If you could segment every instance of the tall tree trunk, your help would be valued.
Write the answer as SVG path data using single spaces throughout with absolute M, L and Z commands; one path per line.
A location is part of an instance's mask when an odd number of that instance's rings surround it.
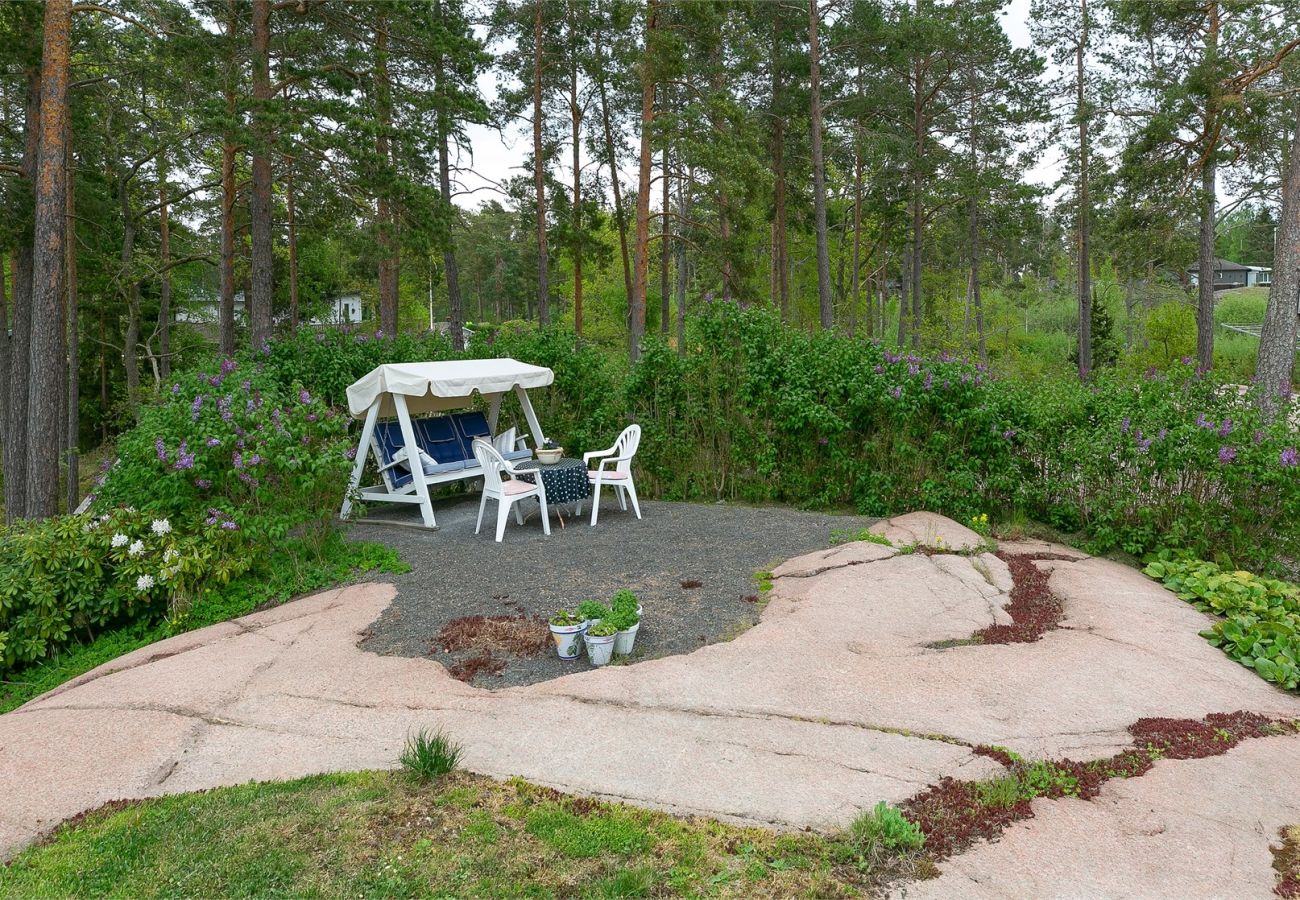
M 630 307 L 633 293 L 633 280 L 627 238 L 627 226 L 617 166 L 617 158 L 610 114 L 604 65 L 596 79 L 599 92 L 607 162 L 610 171 L 611 187 L 614 203 L 615 219 L 619 235 L 620 251 L 626 296 Z
M 686 340 L 685 327 L 687 280 L 688 276 L 687 267 L 686 246 L 684 241 L 678 240 L 675 245 L 676 255 L 676 318 L 677 348 L 679 356 L 686 356 Z M 683 230 L 689 214 L 688 201 L 688 179 L 678 178 L 678 217 L 677 230 Z
M 639 358 L 640 345 L 645 329 L 648 275 L 649 208 L 653 154 L 652 147 L 652 130 L 655 114 L 655 82 L 651 58 L 653 37 L 658 11 L 658 0 L 648 0 L 644 53 L 639 67 L 642 92 L 639 173 L 635 228 L 634 259 L 635 263 L 632 301 L 629 312 L 629 357 L 634 364 Z
M 69 513 L 80 504 L 79 466 L 80 334 L 76 251 L 75 182 L 70 122 L 69 118 L 65 165 L 67 184 L 66 189 L 65 244 L 67 380 L 65 449 L 66 447 L 66 508 Z
M 294 331 L 298 328 L 300 320 L 300 306 L 298 260 L 298 252 L 296 236 L 296 204 L 293 160 L 286 158 L 285 186 L 286 192 L 289 291 L 290 307 L 290 326 Z
M 379 257 L 377 269 L 380 327 L 386 335 L 395 335 L 398 330 L 398 248 L 395 231 L 396 225 L 389 188 L 385 186 L 379 190 L 376 205 L 377 240 Z M 377 129 L 376 152 L 387 181 L 391 179 L 392 159 L 389 133 L 392 125 L 391 84 L 388 68 L 388 50 L 389 38 L 385 6 L 381 4 L 376 7 L 378 11 L 374 35 L 374 74 L 375 112 Z
M 911 247 L 909 246 L 904 252 L 902 264 L 899 275 L 899 306 L 897 332 L 897 345 L 900 350 L 905 347 L 908 335 L 907 325 L 910 314 L 909 310 L 911 282 Z
M 1077 301 L 1079 320 L 1078 362 L 1080 376 L 1087 378 L 1091 369 L 1091 315 L 1092 307 L 1090 262 L 1090 222 L 1091 216 L 1089 186 L 1090 149 L 1089 142 L 1089 111 L 1086 98 L 1086 74 L 1085 59 L 1088 45 L 1089 25 L 1086 0 L 1080 0 L 1081 18 L 1082 25 L 1076 46 L 1076 115 L 1079 146 L 1077 204 Z
M 535 0 L 533 95 L 534 184 L 536 199 L 538 263 L 538 316 L 540 325 L 545 326 L 550 322 L 547 233 L 546 228 L 545 166 L 543 139 L 542 79 L 543 75 L 543 0 Z
M 170 378 L 171 362 L 171 352 L 172 288 L 170 266 L 170 232 L 167 175 L 165 161 L 160 155 L 158 163 L 159 197 L 159 255 L 160 269 L 158 326 L 159 330 L 159 374 L 162 379 Z
M 65 267 L 66 157 L 71 0 L 47 0 L 44 9 L 40 129 L 36 171 L 30 353 L 27 382 L 28 401 L 26 517 L 43 518 L 57 514 L 59 499 L 59 442 L 56 436 L 63 432 L 61 417 L 66 359 L 64 349 L 63 295 Z
M 245 303 L 249 313 L 251 346 L 260 348 L 270 340 L 272 328 L 273 255 L 271 132 L 268 107 L 273 96 L 270 78 L 270 22 L 272 7 L 270 0 L 252 0 L 253 32 L 252 80 L 255 105 L 253 114 L 254 138 L 251 167 L 252 173 L 252 192 L 249 205 L 251 241 L 250 291 Z
M 29 394 L 27 381 L 31 348 L 31 317 L 34 253 L 29 230 L 18 245 L 12 259 L 13 309 L 10 325 L 12 334 L 9 340 L 9 369 L 5 374 L 10 386 L 3 453 L 4 457 L 4 493 L 6 522 L 27 517 L 26 488 L 28 470 L 27 451 Z M 27 100 L 25 114 L 25 145 L 21 166 L 23 178 L 34 184 L 37 166 L 41 94 L 40 72 L 37 68 L 27 71 Z
M 661 203 L 662 215 L 661 220 L 660 289 L 661 293 L 660 324 L 661 335 L 666 339 L 670 331 L 670 319 L 671 315 L 669 287 L 670 265 L 670 188 L 669 155 L 667 147 L 662 150 L 662 198 Z
M 911 225 L 911 247 L 908 255 L 911 303 L 911 317 L 910 338 L 912 347 L 919 347 L 922 321 L 922 291 L 923 247 L 925 226 L 922 166 L 926 152 L 928 127 L 925 116 L 925 88 L 924 75 L 918 62 L 914 66 L 912 82 L 913 94 L 913 148 L 914 158 L 912 162 L 910 203 Z
M 219 348 L 220 355 L 228 358 L 235 354 L 235 319 L 234 306 L 235 284 L 234 274 L 235 254 L 235 225 L 234 218 L 237 199 L 236 172 L 236 146 L 233 133 L 228 131 L 223 134 L 222 145 L 221 195 L 222 199 L 220 257 Z M 227 118 L 233 119 L 237 111 L 235 61 L 230 58 L 226 75 L 225 92 Z M 239 21 L 237 0 L 228 0 L 227 37 L 233 49 Z
M 138 415 L 139 364 L 138 352 L 140 324 L 139 284 L 132 273 L 134 245 L 137 231 L 137 222 L 131 211 L 128 187 L 130 178 L 124 168 L 117 171 L 117 198 L 123 225 L 123 233 L 119 259 L 119 278 L 122 285 L 123 298 L 127 307 L 127 324 L 124 337 L 123 356 L 127 393 L 127 404 L 133 415 Z
M 9 367 L 10 343 L 8 313 L 8 295 L 5 253 L 0 249 L 0 448 L 4 445 L 7 436 L 8 426 L 10 387 L 11 380 Z
M 1256 375 L 1259 386 L 1259 401 L 1265 414 L 1272 416 L 1290 400 L 1297 347 L 1297 333 L 1300 328 L 1300 97 L 1294 103 L 1296 123 L 1283 170 L 1281 211 L 1279 216 L 1272 281 L 1261 336 Z
M 1206 145 L 1203 153 L 1201 174 L 1199 240 L 1197 324 L 1197 358 L 1200 369 L 1207 370 L 1213 367 L 1214 321 L 1215 222 L 1217 207 L 1216 184 L 1217 168 L 1215 140 L 1213 136 L 1218 127 L 1218 97 L 1212 76 L 1207 90 L 1205 116 Z M 1209 21 L 1204 40 L 1204 58 L 1211 73 L 1216 69 L 1220 22 L 1218 0 L 1211 0 L 1207 5 Z
M 785 120 L 782 102 L 784 87 L 781 76 L 782 72 L 779 57 L 782 44 L 780 34 L 780 17 L 773 16 L 772 74 L 771 80 L 773 128 L 772 161 L 774 183 L 772 237 L 772 295 L 779 308 L 782 321 L 788 321 L 790 312 L 790 276 L 786 218 L 786 200 L 787 194 L 785 152 Z
M 849 323 L 849 335 L 854 336 L 857 312 L 861 301 L 861 238 L 863 195 L 863 172 L 861 137 L 861 124 L 859 119 L 855 122 L 854 135 L 854 189 L 852 254 L 851 291 Z M 866 317 L 867 335 L 871 336 L 872 328 L 871 317 L 868 313 Z
M 975 189 L 973 189 L 968 200 L 968 224 L 970 248 L 970 302 L 973 309 L 977 334 L 977 347 L 980 360 L 985 361 L 987 356 L 982 305 L 980 274 L 980 244 L 978 202 Z M 976 189 L 979 184 L 979 156 L 978 151 L 979 133 L 976 91 L 972 88 L 970 104 L 971 124 L 970 149 L 973 185 Z
M 569 18 L 570 51 L 569 70 L 570 81 L 569 87 L 573 182 L 573 296 L 574 330 L 579 338 L 582 334 L 583 277 L 582 271 L 585 236 L 583 230 L 582 209 L 581 150 L 581 132 L 583 109 L 579 101 L 578 54 L 579 38 L 574 20 L 575 4 L 569 4 L 566 11 Z
M 820 324 L 823 329 L 830 329 L 833 324 L 833 309 L 831 291 L 827 218 L 826 182 L 823 140 L 820 61 L 818 0 L 809 0 L 810 82 L 810 118 L 814 205 L 814 226 L 816 245 Z
M 443 257 L 449 304 L 449 316 L 450 336 L 455 350 L 465 350 L 464 319 L 463 306 L 452 226 L 455 209 L 453 204 L 450 174 L 449 141 L 450 124 L 447 103 L 448 93 L 443 59 L 441 53 L 436 57 L 435 70 L 436 87 L 443 101 L 438 106 L 437 123 L 439 163 L 439 188 L 445 210 L 450 214 L 444 240 Z M 441 21 L 442 15 L 441 0 L 435 0 L 436 17 Z

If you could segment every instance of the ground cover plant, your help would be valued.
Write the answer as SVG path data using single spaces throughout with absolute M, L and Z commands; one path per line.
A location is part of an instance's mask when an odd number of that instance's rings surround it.
M 1184 554 L 1164 552 L 1147 564 L 1145 573 L 1162 581 L 1170 590 L 1202 611 L 1220 618 L 1201 635 L 1236 661 L 1254 670 L 1259 676 L 1288 690 L 1300 689 L 1300 586 L 1276 579 L 1263 578 L 1243 570 L 1228 571 L 1216 564 Z
M 501 782 L 456 771 L 423 780 L 400 771 L 318 776 L 284 783 L 254 784 L 109 806 L 63 825 L 45 844 L 26 849 L 0 875 L 0 896 L 62 895 L 349 896 L 528 896 L 629 897 L 671 895 L 723 897 L 856 896 L 913 871 L 918 859 L 916 830 L 890 809 L 870 811 L 858 825 L 842 834 L 782 833 L 660 813 L 563 794 L 518 780 Z

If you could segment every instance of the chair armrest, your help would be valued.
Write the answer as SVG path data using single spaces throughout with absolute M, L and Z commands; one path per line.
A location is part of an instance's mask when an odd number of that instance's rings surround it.
M 604 457 L 610 457 L 617 452 L 617 445 L 604 450 L 598 451 L 591 451 L 583 454 L 583 463 L 588 463 L 592 460 Z

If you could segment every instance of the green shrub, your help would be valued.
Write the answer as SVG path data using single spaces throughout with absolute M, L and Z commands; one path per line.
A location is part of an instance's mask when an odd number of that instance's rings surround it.
M 1212 644 L 1265 679 L 1289 690 L 1300 688 L 1300 586 L 1277 580 L 1260 577 L 1244 570 L 1226 571 L 1214 563 L 1193 558 L 1189 555 L 1164 552 L 1146 566 L 1145 573 L 1162 581 L 1170 590 L 1202 611 L 1221 617 L 1220 621 L 1201 634 Z
M 880 800 L 874 808 L 859 815 L 849 826 L 849 840 L 862 857 L 870 859 L 881 850 L 896 852 L 920 850 L 925 844 L 925 836 L 917 825 L 909 820 L 897 809 Z
M 244 572 L 253 558 L 243 531 L 222 527 L 231 521 L 227 518 L 186 526 L 130 508 L 119 508 L 98 516 L 84 514 L 19 523 L 0 530 L 0 675 L 43 658 L 78 640 L 93 640 L 97 633 L 139 619 L 153 620 L 183 614 L 202 596 Z

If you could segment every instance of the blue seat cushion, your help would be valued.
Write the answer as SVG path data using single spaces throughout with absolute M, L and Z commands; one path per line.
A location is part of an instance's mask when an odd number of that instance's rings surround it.
M 451 417 L 460 436 L 465 460 L 474 459 L 472 445 L 474 440 L 481 438 L 491 443 L 492 437 L 492 432 L 484 414 L 479 411 L 469 411 L 452 415 Z
M 532 458 L 532 451 L 526 447 L 520 449 L 510 450 L 502 453 L 503 458 L 509 461 L 518 461 Z
M 374 445 L 378 451 L 381 467 L 390 465 L 398 449 L 404 446 L 399 422 L 376 422 L 373 438 Z M 397 465 L 383 470 L 383 475 L 388 483 L 390 490 L 397 490 L 411 483 L 412 479 L 409 469 Z

